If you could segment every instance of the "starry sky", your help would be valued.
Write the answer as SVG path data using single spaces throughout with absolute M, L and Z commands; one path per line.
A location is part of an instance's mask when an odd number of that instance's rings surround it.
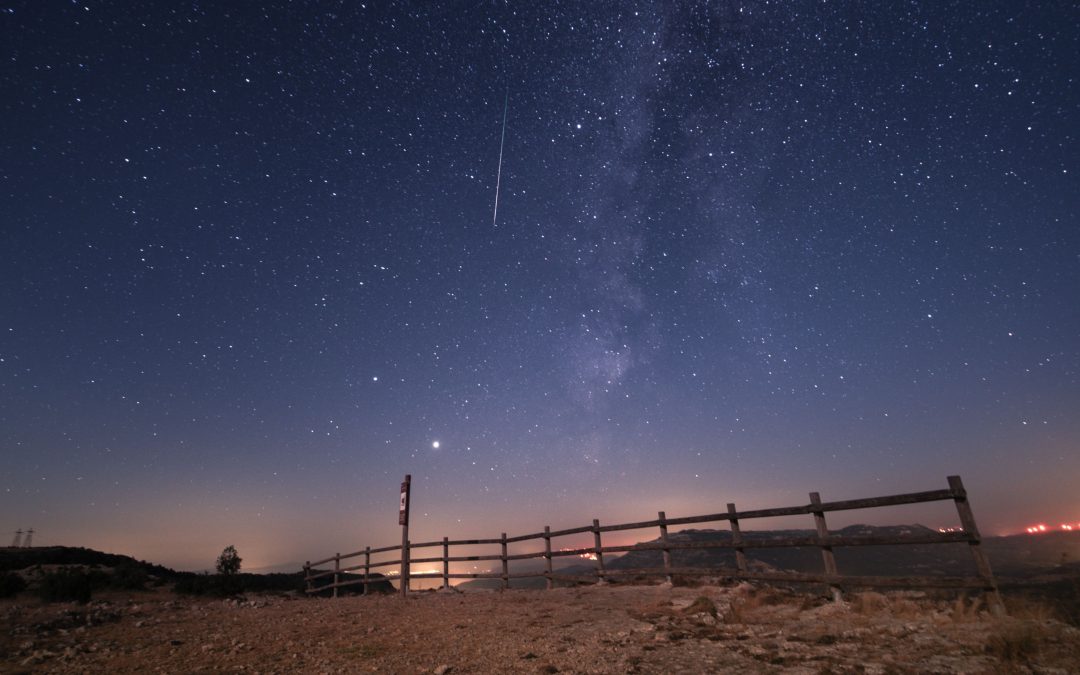
M 484 537 L 562 527 L 722 511 L 730 500 L 744 508 L 804 504 L 810 490 L 829 500 L 943 488 L 946 474 L 962 475 L 984 533 L 1010 532 L 1037 520 L 1080 519 L 1080 143 L 1080 9 L 1067 2 L 441 2 L 49 2 L 0 4 L 0 526 L 36 530 L 35 543 L 91 546 L 190 570 L 209 567 L 224 545 L 235 544 L 251 571 L 399 541 L 398 484 L 413 475 L 412 539 Z M 955 525 L 955 510 L 838 514 L 829 524 L 871 521 Z

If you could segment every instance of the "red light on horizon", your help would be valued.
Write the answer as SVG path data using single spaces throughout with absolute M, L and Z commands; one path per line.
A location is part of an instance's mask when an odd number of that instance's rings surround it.
M 1040 534 L 1052 531 L 1060 530 L 1061 531 L 1080 531 L 1080 523 L 1062 523 L 1056 528 L 1051 528 L 1044 524 L 1039 524 L 1026 527 L 1025 532 L 1029 534 Z

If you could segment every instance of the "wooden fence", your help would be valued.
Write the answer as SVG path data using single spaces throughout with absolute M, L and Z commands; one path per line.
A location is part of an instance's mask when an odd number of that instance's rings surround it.
M 340 587 L 386 583 L 386 577 L 370 577 L 373 569 L 397 566 L 400 592 L 407 595 L 410 579 L 439 579 L 439 574 L 412 574 L 411 564 L 442 563 L 442 586 L 449 588 L 451 579 L 499 579 L 504 590 L 511 579 L 543 577 L 549 590 L 557 580 L 602 583 L 618 576 L 661 576 L 670 581 L 673 575 L 715 577 L 785 583 L 811 583 L 827 585 L 838 600 L 844 587 L 958 588 L 980 589 L 987 593 L 990 606 L 997 611 L 1002 607 L 988 559 L 980 547 L 981 539 L 960 476 L 948 476 L 948 489 L 823 503 L 818 493 L 811 493 L 808 505 L 741 511 L 729 502 L 726 512 L 668 519 L 662 511 L 655 520 L 602 526 L 595 518 L 590 525 L 554 531 L 546 526 L 543 532 L 508 537 L 504 532 L 499 538 L 432 541 L 374 548 L 333 556 L 304 566 L 308 594 L 332 590 L 335 598 Z M 839 573 L 833 551 L 836 547 L 968 543 L 978 576 L 970 577 L 921 576 L 846 576 Z M 961 526 L 957 531 L 924 533 L 901 536 L 835 536 L 827 532 L 825 512 L 885 507 L 948 500 L 955 502 Z M 760 548 L 788 548 L 813 546 L 821 551 L 823 569 L 821 573 L 751 570 L 745 551 Z M 814 536 L 759 539 L 743 539 L 740 524 L 750 519 L 812 515 L 814 524 Z M 736 568 L 696 568 L 672 566 L 671 551 L 691 549 L 735 549 Z M 673 526 L 726 521 L 730 525 L 731 541 L 670 541 L 667 529 Z M 604 554 L 648 550 L 662 551 L 662 568 L 606 569 Z M 630 545 L 603 546 L 602 533 L 658 527 L 660 541 Z M 589 576 L 560 574 L 553 570 L 552 559 L 563 556 L 588 556 L 594 559 L 594 572 Z M 502 571 L 483 573 L 450 573 L 450 562 L 499 561 Z M 592 532 L 594 546 L 581 548 L 554 549 L 552 539 Z M 500 554 L 450 556 L 450 547 L 499 545 Z M 544 572 L 509 572 L 510 561 L 540 558 L 545 562 Z M 509 544 L 543 539 L 544 551 L 509 555 Z M 372 562 L 372 555 L 403 550 L 405 555 L 393 560 Z M 413 557 L 413 551 L 441 547 L 441 556 Z M 342 580 L 342 575 L 363 570 L 363 578 Z M 331 583 L 315 587 L 314 580 L 333 576 Z M 342 566 L 343 561 L 362 557 L 364 562 Z M 332 562 L 333 568 L 319 569 Z

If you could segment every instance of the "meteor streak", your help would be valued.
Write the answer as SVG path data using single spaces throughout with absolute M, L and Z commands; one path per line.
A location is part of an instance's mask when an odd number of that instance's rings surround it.
M 496 191 L 493 216 L 493 227 L 497 227 L 497 217 L 498 201 L 501 178 L 501 169 L 503 154 L 503 150 L 505 139 L 508 99 L 508 89 L 504 101 L 504 111 L 502 123 L 502 131 L 500 143 L 500 148 L 498 165 Z

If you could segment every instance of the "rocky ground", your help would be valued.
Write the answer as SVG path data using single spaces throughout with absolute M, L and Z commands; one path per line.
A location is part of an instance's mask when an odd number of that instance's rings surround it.
M 1080 630 L 1052 619 L 1038 606 L 1013 606 L 1007 618 L 990 617 L 977 602 L 933 601 L 919 594 L 894 595 L 860 594 L 836 604 L 809 595 L 743 586 L 617 586 L 496 593 L 415 593 L 406 600 L 394 595 L 324 599 L 266 596 L 227 601 L 180 598 L 164 591 L 114 595 L 83 605 L 49 605 L 22 599 L 0 603 L 0 672 L 115 673 L 131 672 L 478 673 L 501 672 L 568 673 L 821 672 L 918 673 L 1080 672 Z

